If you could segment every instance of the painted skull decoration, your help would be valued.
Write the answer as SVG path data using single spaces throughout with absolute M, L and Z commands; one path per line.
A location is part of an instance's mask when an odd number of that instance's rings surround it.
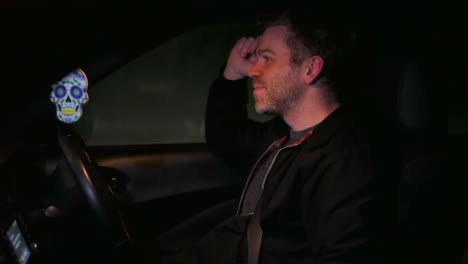
M 86 76 L 82 69 L 77 69 L 64 77 L 59 81 L 53 84 L 50 99 L 52 103 L 56 104 L 56 111 L 57 117 L 61 122 L 68 123 L 73 123 L 79 120 L 83 111 L 82 106 L 88 102 L 89 98 L 88 93 L 87 95 L 88 81 Z

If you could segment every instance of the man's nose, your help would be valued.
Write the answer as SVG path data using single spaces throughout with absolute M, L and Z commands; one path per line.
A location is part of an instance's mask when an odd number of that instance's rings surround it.
M 252 67 L 252 69 L 248 72 L 248 76 L 253 79 L 258 78 L 261 74 L 259 67 L 258 68 L 256 64 Z

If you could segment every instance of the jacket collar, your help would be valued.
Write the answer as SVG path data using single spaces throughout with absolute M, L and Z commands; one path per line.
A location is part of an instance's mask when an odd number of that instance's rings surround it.
M 313 129 L 302 138 L 295 142 L 289 145 L 290 146 L 298 144 L 303 142 L 312 137 L 312 140 L 307 141 L 308 146 L 313 147 L 323 144 L 325 142 L 336 133 L 344 129 L 345 129 L 346 123 L 349 123 L 350 115 L 346 112 L 351 110 L 344 106 L 341 106 L 336 109 L 330 114 L 320 123 Z M 270 148 L 271 152 L 280 146 L 287 138 L 287 136 L 283 136 L 283 137 L 277 140 Z M 286 130 L 282 130 L 284 134 Z M 289 132 L 289 128 L 287 131 Z
M 315 129 L 316 128 L 312 129 L 308 132 L 301 138 L 290 144 L 284 147 L 290 147 L 301 144 L 303 142 L 308 138 L 309 138 L 312 133 L 313 133 Z M 288 138 L 287 136 L 283 136 L 283 137 L 277 140 L 270 146 L 269 151 L 273 151 L 280 147 L 287 139 Z
M 352 110 L 344 106 L 341 106 L 336 109 L 320 123 L 319 123 L 314 131 L 313 135 L 308 142 L 308 147 L 315 147 L 322 144 L 326 142 L 333 136 L 337 133 L 352 126 L 353 120 L 352 115 L 347 112 Z

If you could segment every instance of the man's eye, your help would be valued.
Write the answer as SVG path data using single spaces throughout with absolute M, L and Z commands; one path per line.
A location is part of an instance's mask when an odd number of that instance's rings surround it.
M 261 56 L 264 58 L 265 62 L 267 62 L 271 60 L 272 59 L 266 56 Z

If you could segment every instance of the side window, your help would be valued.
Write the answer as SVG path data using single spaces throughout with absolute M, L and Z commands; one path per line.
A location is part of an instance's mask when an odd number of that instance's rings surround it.
M 75 126 L 88 145 L 133 145 L 183 143 L 204 143 L 204 114 L 209 87 L 219 72 L 235 42 L 242 36 L 253 36 L 254 29 L 245 25 L 207 25 L 184 33 L 155 48 L 149 52 L 120 68 L 93 86 L 89 88 L 90 100 L 84 109 L 84 116 Z M 254 119 L 261 120 L 266 119 L 255 114 L 250 101 L 249 111 Z

